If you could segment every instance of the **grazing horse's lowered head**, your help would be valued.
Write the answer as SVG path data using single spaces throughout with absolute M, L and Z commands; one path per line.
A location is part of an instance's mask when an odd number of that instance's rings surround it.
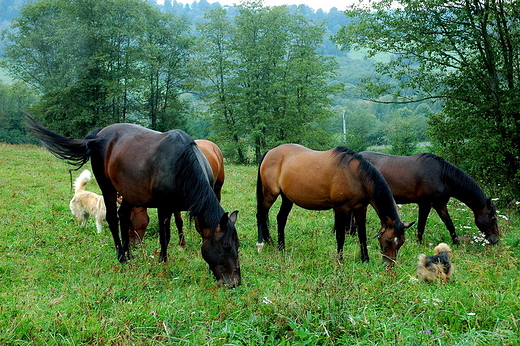
M 484 235 L 486 239 L 490 244 L 494 245 L 498 243 L 500 234 L 497 222 L 497 218 L 496 209 L 490 198 L 487 198 L 485 204 L 482 209 L 474 209 L 475 223 L 479 229 Z
M 233 288 L 241 284 L 241 277 L 238 253 L 239 241 L 234 225 L 237 218 L 238 211 L 234 211 L 230 216 L 226 212 L 222 217 L 218 227 L 212 231 L 210 228 L 204 228 L 200 231 L 200 223 L 196 220 L 197 227 L 202 234 L 203 238 L 203 242 L 201 248 L 201 252 L 204 259 L 207 262 L 219 285 L 224 285 Z
M 398 219 L 394 221 L 387 217 L 386 221 L 382 221 L 382 228 L 374 238 L 377 238 L 380 244 L 381 252 L 383 256 L 383 260 L 387 265 L 392 266 L 395 262 L 399 250 L 405 242 L 405 229 L 411 227 L 414 222 L 404 223 Z

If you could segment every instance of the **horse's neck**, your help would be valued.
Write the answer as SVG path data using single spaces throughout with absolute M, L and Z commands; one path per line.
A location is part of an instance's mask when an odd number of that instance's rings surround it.
M 396 205 L 392 195 L 389 188 L 387 192 L 383 191 L 379 191 L 379 193 L 375 193 L 375 191 L 372 191 L 372 196 L 370 200 L 370 203 L 381 221 L 386 222 L 388 216 L 391 220 L 395 220 L 399 218 Z
M 482 209 L 485 206 L 486 198 L 482 190 L 475 181 L 468 176 L 465 183 L 457 183 L 450 179 L 450 184 L 451 196 L 457 199 L 469 207 L 473 211 Z

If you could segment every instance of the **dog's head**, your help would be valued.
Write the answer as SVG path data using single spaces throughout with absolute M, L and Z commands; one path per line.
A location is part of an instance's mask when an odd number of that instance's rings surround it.
M 442 252 L 446 252 L 447 253 L 449 258 L 451 259 L 451 256 L 452 250 L 448 244 L 444 243 L 439 243 L 434 249 L 435 255 L 437 255 Z

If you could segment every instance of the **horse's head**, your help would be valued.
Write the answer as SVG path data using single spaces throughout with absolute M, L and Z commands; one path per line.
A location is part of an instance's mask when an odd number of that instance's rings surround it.
M 208 264 L 219 284 L 222 284 L 230 288 L 233 288 L 241 284 L 241 277 L 238 253 L 239 243 L 238 236 L 234 225 L 237 217 L 237 210 L 228 217 L 228 213 L 224 213 L 217 228 L 213 233 L 203 229 L 203 243 L 201 249 L 203 258 Z
M 387 217 L 387 219 L 382 222 L 382 228 L 376 236 L 374 236 L 378 238 L 380 244 L 381 252 L 383 256 L 383 261 L 387 264 L 391 266 L 393 265 L 397 257 L 398 252 L 400 248 L 405 242 L 405 229 L 410 227 L 414 223 L 403 223 L 398 219 L 394 221 Z
M 475 222 L 480 231 L 484 234 L 486 239 L 493 245 L 499 242 L 499 229 L 497 224 L 497 220 L 496 209 L 490 198 L 487 198 L 485 205 L 482 209 L 474 210 Z

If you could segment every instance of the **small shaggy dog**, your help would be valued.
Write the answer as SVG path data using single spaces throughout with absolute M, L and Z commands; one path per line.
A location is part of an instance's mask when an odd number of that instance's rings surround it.
M 96 224 L 97 232 L 101 234 L 102 228 L 102 223 L 106 215 L 106 210 L 103 197 L 95 193 L 91 192 L 85 190 L 85 186 L 91 179 L 91 174 L 89 170 L 84 170 L 74 182 L 75 193 L 69 204 L 71 212 L 75 217 L 79 225 L 86 227 L 90 214 L 96 219 Z
M 135 245 L 141 243 L 149 223 L 149 217 L 147 213 L 147 208 L 141 207 L 134 207 L 131 213 L 130 227 L 129 230 L 130 244 Z
M 424 254 L 419 254 L 418 259 L 419 259 L 417 267 L 417 275 L 418 279 L 428 282 L 432 282 L 438 280 L 445 282 L 451 278 L 454 268 L 453 264 L 451 262 L 451 248 L 445 243 L 441 243 L 434 248 L 435 255 L 431 256 L 427 256 Z

